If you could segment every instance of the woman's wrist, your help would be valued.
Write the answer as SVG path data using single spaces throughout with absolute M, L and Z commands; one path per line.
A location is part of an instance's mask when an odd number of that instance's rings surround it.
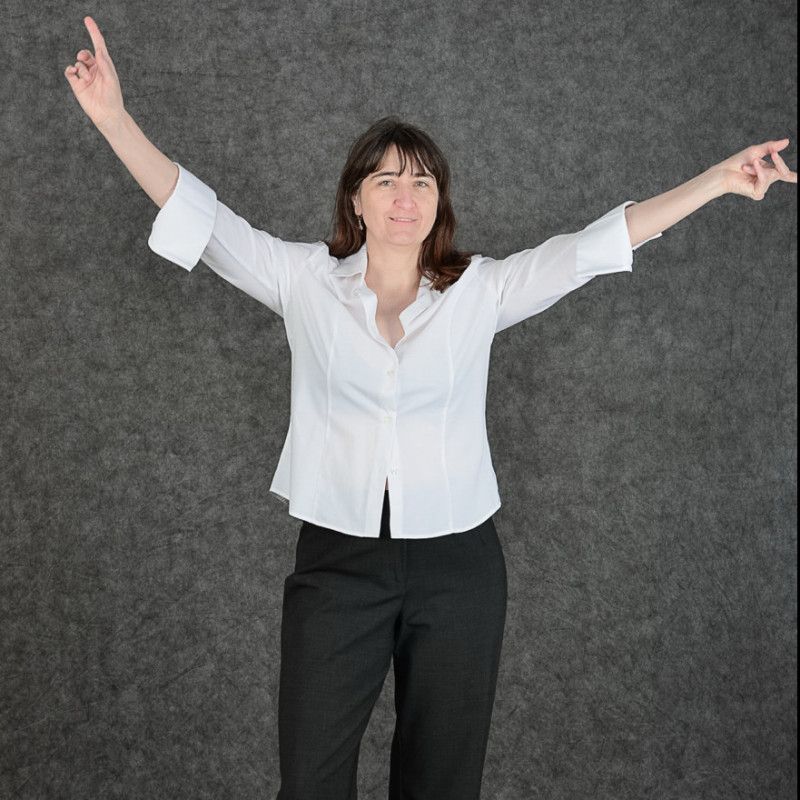
M 726 184 L 725 168 L 718 163 L 705 171 L 698 176 L 706 185 L 709 196 L 709 200 L 719 197 L 728 193 L 729 191 Z
M 108 118 L 101 123 L 95 125 L 99 132 L 108 139 L 124 128 L 127 123 L 131 118 L 124 108 L 120 113 Z

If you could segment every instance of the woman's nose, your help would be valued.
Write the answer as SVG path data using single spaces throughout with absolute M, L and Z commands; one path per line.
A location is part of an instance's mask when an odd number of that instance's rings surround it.
M 395 202 L 403 207 L 407 207 L 413 204 L 412 196 L 412 192 L 410 188 L 398 187 L 395 198 Z

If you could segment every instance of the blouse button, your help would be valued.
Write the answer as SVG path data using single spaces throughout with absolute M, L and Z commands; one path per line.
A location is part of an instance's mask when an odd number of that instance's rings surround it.
M 390 368 L 386 370 L 388 375 L 392 375 L 395 373 L 395 369 L 394 368 Z

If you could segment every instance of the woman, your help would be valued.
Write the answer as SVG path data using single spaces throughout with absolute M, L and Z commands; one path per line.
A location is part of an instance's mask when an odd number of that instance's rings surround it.
M 79 103 L 159 209 L 148 244 L 155 252 L 191 271 L 199 260 L 283 317 L 292 354 L 291 420 L 271 490 L 288 501 L 290 514 L 303 520 L 297 543 L 295 570 L 284 582 L 279 709 L 280 800 L 344 800 L 355 797 L 359 746 L 391 661 L 395 670 L 397 722 L 391 750 L 390 798 L 421 797 L 449 800 L 479 798 L 506 612 L 506 568 L 492 515 L 501 506 L 486 436 L 484 406 L 490 347 L 495 333 L 541 311 L 598 274 L 632 270 L 632 252 L 710 200 L 731 191 L 760 201 L 773 181 L 797 181 L 778 154 L 788 139 L 750 147 L 670 191 L 641 203 L 625 201 L 579 232 L 557 235 L 537 247 L 498 260 L 456 250 L 447 161 L 427 134 L 392 117 L 378 121 L 353 144 L 339 182 L 332 239 L 310 243 L 283 241 L 254 228 L 218 200 L 212 188 L 156 150 L 125 112 L 118 80 L 97 24 L 85 17 L 96 54 L 83 49 L 65 73 Z

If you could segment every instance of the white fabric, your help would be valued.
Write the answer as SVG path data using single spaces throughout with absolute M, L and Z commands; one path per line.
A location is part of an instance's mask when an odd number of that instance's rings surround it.
M 536 246 L 499 260 L 476 254 L 457 282 L 442 293 L 431 290 L 429 280 L 422 278 L 416 300 L 399 314 L 404 335 L 392 349 L 376 326 L 377 297 L 365 284 L 366 246 L 344 259 L 333 258 L 324 242 L 288 242 L 256 229 L 217 199 L 215 191 L 175 161 L 179 169 L 177 186 L 154 220 L 148 245 L 154 252 L 190 271 L 200 260 L 225 279 L 282 316 L 291 352 L 291 406 L 289 428 L 269 491 L 289 501 L 289 515 L 355 536 L 378 538 L 387 476 L 390 498 L 392 538 L 427 538 L 470 529 L 489 518 L 501 505 L 485 427 L 485 403 L 490 350 L 494 334 L 545 309 L 598 274 L 632 270 L 633 255 L 623 209 L 635 201 L 625 201 L 578 232 L 557 235 Z

